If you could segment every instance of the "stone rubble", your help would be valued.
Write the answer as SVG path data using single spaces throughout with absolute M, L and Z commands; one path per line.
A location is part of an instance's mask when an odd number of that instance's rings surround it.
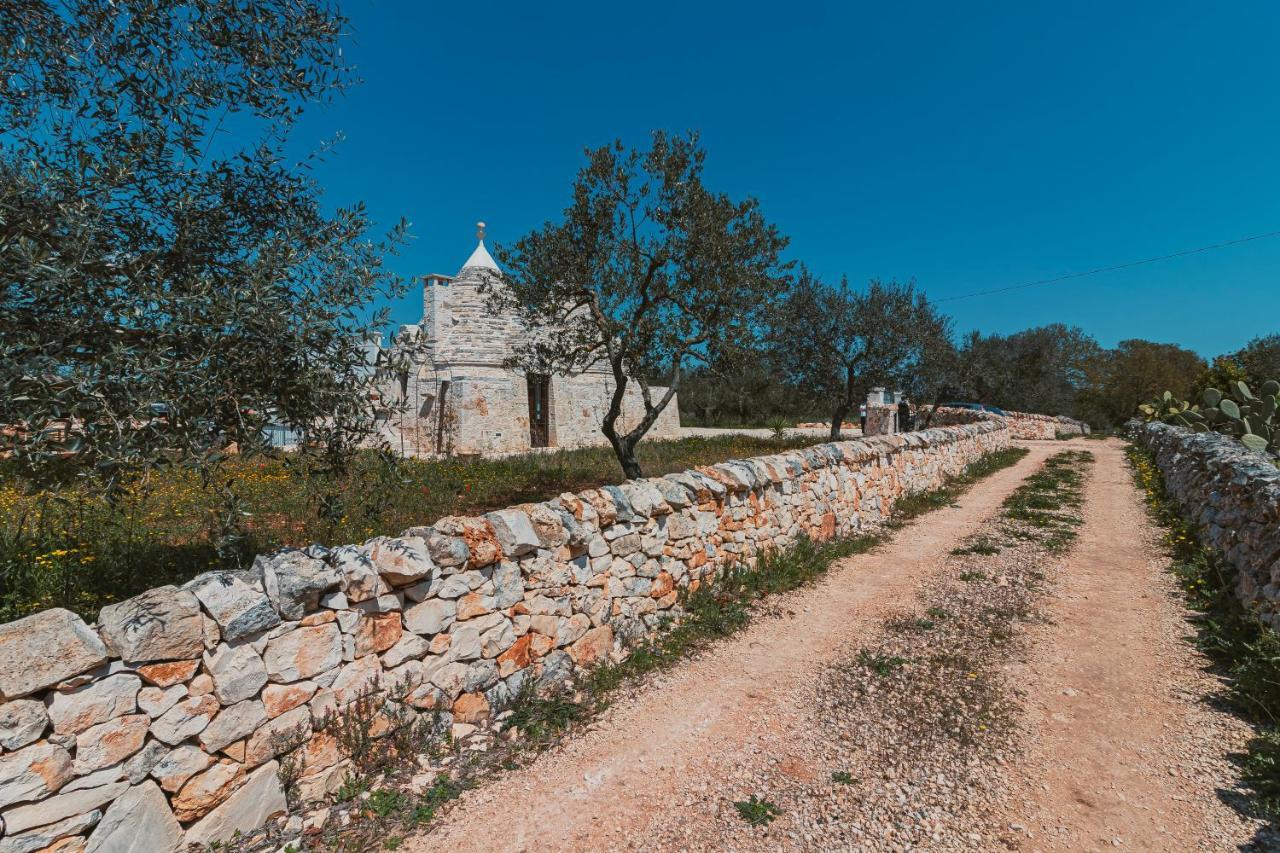
M 351 769 L 329 724 L 373 691 L 386 703 L 373 736 L 423 718 L 486 732 L 503 705 L 530 683 L 545 687 L 567 682 L 578 668 L 625 656 L 627 648 L 679 614 L 679 592 L 705 583 L 725 567 L 806 534 L 820 539 L 874 527 L 902 494 L 933 488 L 982 455 L 1008 445 L 1008 425 L 988 422 L 824 445 L 585 491 L 470 518 L 452 517 L 357 545 L 285 550 L 258 558 L 248 572 L 211 572 L 178 587 L 166 585 L 102 609 L 95 628 L 65 610 L 45 611 L 0 627 L 0 850 L 123 850 L 131 832 L 147 850 L 173 851 L 254 831 L 273 817 L 288 815 L 281 768 L 296 776 L 290 789 L 302 805 L 324 806 Z

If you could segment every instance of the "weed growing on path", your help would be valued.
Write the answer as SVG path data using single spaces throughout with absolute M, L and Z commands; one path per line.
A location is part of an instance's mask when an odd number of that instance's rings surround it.
M 734 802 L 734 805 L 742 819 L 754 826 L 763 826 L 771 822 L 782 813 L 780 808 L 775 804 L 767 800 L 759 799 L 753 793 L 748 800 Z

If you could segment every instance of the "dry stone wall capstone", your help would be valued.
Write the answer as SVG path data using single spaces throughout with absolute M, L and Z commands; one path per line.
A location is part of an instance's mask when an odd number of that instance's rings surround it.
M 1140 423 L 1135 421 L 1130 424 L 1130 434 L 1153 454 L 1168 492 L 1197 526 L 1204 542 L 1219 551 L 1238 572 L 1236 593 L 1240 601 L 1270 626 L 1280 628 L 1280 470 L 1269 458 L 1245 448 L 1236 438 L 1215 433 L 1199 433 L 1158 422 Z
M 454 517 L 356 545 L 289 549 L 258 558 L 250 571 L 206 573 L 184 585 L 160 587 L 103 609 L 92 627 L 67 610 L 49 610 L 0 626 L 0 851 L 135 849 L 166 852 L 250 832 L 287 809 L 281 767 L 292 767 L 302 802 L 322 802 L 351 770 L 326 722 L 373 689 L 403 712 L 401 720 L 428 713 L 459 724 L 479 721 L 530 683 L 546 687 L 565 681 L 576 669 L 623 656 L 628 644 L 650 635 L 679 607 L 680 591 L 708 582 L 723 567 L 807 535 L 821 539 L 876 526 L 902 495 L 937 487 L 978 458 L 1009 443 L 1009 429 L 1001 423 L 986 422 L 829 444 L 594 489 L 473 517 Z

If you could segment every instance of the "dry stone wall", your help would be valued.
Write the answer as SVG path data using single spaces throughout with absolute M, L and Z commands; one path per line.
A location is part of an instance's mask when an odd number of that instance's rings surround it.
M 289 549 L 259 558 L 248 572 L 209 572 L 184 585 L 160 587 L 101 610 L 95 626 L 64 610 L 49 610 L 0 626 L 0 852 L 124 850 L 170 851 L 251 831 L 287 809 L 281 776 L 293 774 L 301 802 L 321 802 L 336 791 L 350 767 L 328 722 L 374 690 L 402 723 L 429 713 L 448 723 L 477 723 L 530 683 L 547 688 L 568 679 L 576 669 L 625 655 L 628 644 L 653 633 L 664 618 L 679 611 L 680 591 L 708 582 L 722 567 L 806 535 L 823 538 L 874 527 L 904 493 L 929 489 L 1010 440 L 1005 425 L 989 422 L 829 444 L 590 490 L 470 518 L 454 517 L 354 546 Z
M 1008 425 L 1012 438 L 1024 440 L 1053 440 L 1062 435 L 1072 436 L 1090 434 L 1089 424 L 1064 416 L 1052 416 L 1033 413 L 1006 411 L 1004 416 L 972 409 L 940 407 L 933 413 L 932 424 L 941 426 L 988 421 L 1005 421 Z
M 1266 457 L 1248 450 L 1234 438 L 1214 433 L 1198 433 L 1158 422 L 1141 424 L 1133 421 L 1130 432 L 1139 443 L 1151 451 L 1169 492 L 1199 529 L 1204 541 L 1219 551 L 1238 572 L 1237 593 L 1240 600 L 1270 626 L 1280 628 L 1280 469 Z

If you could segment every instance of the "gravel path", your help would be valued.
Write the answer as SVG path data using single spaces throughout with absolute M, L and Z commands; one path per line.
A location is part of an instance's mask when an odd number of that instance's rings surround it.
M 1149 521 L 1118 441 L 1090 442 L 1098 458 L 1097 472 L 1088 485 L 1081 536 L 1049 606 L 1050 625 L 1034 631 L 1034 650 L 1026 673 L 1019 678 L 1028 695 L 1023 756 L 1006 820 L 1025 829 L 1011 834 L 1018 850 L 1226 850 L 1248 842 L 1256 828 L 1223 801 L 1235 787 L 1235 770 L 1225 756 L 1242 748 L 1251 731 L 1243 721 L 1212 707 L 1211 701 L 1223 688 L 1205 669 L 1209 662 L 1185 641 L 1191 633 L 1182 599 L 1161 555 L 1160 534 Z
M 1215 686 L 1182 636 L 1187 631 L 1166 578 L 1117 442 L 1034 442 L 1026 459 L 974 486 L 955 506 L 920 517 L 878 550 L 848 559 L 815 586 L 778 598 L 773 613 L 702 656 L 656 678 L 612 706 L 586 730 L 522 768 L 467 792 L 433 832 L 406 840 L 400 850 L 556 850 L 1099 849 L 1222 849 L 1247 840 L 1253 831 L 1214 795 L 1232 777 L 1219 755 L 1245 737 L 1244 726 L 1202 703 Z M 1088 482 L 1080 540 L 1066 558 L 1052 554 L 999 516 L 1000 503 L 1051 455 L 1069 447 L 1092 450 L 1098 458 Z M 749 826 L 733 804 L 754 795 L 780 807 L 780 815 L 766 826 Z M 996 543 L 975 553 L 951 555 L 957 545 Z

